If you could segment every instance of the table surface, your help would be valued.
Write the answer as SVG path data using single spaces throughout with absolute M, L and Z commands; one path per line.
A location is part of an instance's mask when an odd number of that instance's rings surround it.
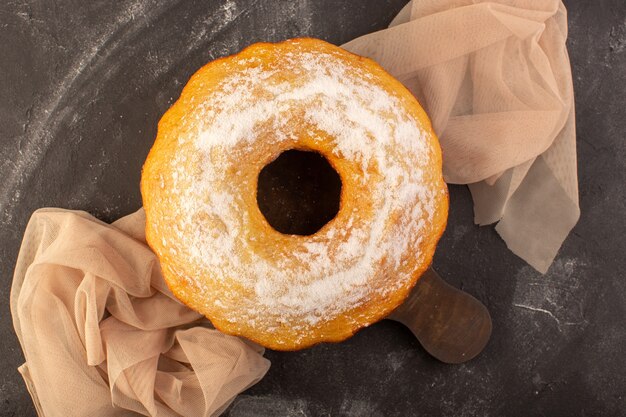
M 491 310 L 494 326 L 492 339 L 480 357 L 464 365 L 445 365 L 431 358 L 402 325 L 385 320 L 362 331 L 348 341 L 292 353 L 266 352 L 273 365 L 263 380 L 238 397 L 227 413 L 230 417 L 257 416 L 626 416 L 626 194 L 626 4 L 625 0 L 565 1 L 569 11 L 569 48 L 575 85 L 580 187 L 581 218 L 544 277 L 509 252 L 492 227 L 473 226 L 471 198 L 466 186 L 452 186 L 450 221 L 435 258 L 435 267 L 448 282 L 476 296 Z M 12 272 L 25 223 L 35 208 L 53 206 L 86 210 L 108 222 L 137 209 L 141 203 L 139 190 L 140 168 L 155 137 L 157 120 L 176 98 L 189 76 L 205 62 L 237 51 L 254 41 L 274 41 L 308 34 L 338 44 L 386 26 L 407 0 L 300 0 L 156 1 L 140 0 L 76 2 L 68 0 L 3 1 L 0 7 L 0 298 L 0 416 L 35 416 L 31 401 L 16 368 L 24 361 L 12 327 L 8 304 Z

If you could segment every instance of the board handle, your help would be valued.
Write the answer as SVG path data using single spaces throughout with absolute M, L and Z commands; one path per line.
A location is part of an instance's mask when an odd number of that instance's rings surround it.
M 446 283 L 433 269 L 429 268 L 421 277 L 404 303 L 388 316 L 388 319 L 400 322 L 409 328 L 427 352 L 437 359 L 445 363 L 456 364 L 462 363 L 470 360 L 479 354 L 485 347 L 490 337 L 492 329 L 492 323 L 490 315 L 486 307 L 474 297 Z

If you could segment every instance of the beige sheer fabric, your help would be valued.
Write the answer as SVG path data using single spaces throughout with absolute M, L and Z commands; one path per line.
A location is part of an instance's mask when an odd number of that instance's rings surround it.
M 262 349 L 241 339 L 223 334 L 211 328 L 209 322 L 176 300 L 164 284 L 155 256 L 144 243 L 145 219 L 141 210 L 110 225 L 100 222 L 86 213 L 55 209 L 43 209 L 34 213 L 27 227 L 17 263 L 11 293 L 11 309 L 15 328 L 27 361 L 20 369 L 40 416 L 50 417 L 147 415 L 152 416 L 214 416 L 224 410 L 238 393 L 260 380 L 269 368 Z
M 417 0 L 408 4 L 387 29 L 360 37 L 342 46 L 355 53 L 373 58 L 406 85 L 418 98 L 430 116 L 443 148 L 445 178 L 449 183 L 469 184 L 474 200 L 475 222 L 482 225 L 500 221 L 496 228 L 511 250 L 541 272 L 546 272 L 562 243 L 579 218 L 573 91 L 569 60 L 566 48 L 567 26 L 566 10 L 560 0 L 505 0 L 494 2 L 475 0 Z
M 144 220 L 142 210 L 108 226 L 85 213 L 44 208 L 34 214 L 26 230 L 16 268 L 11 294 L 11 313 L 27 361 L 20 369 L 41 417 L 152 415 L 157 416 L 207 416 L 219 414 L 237 394 L 262 378 L 269 366 L 259 347 L 211 329 L 207 321 L 178 302 L 164 284 L 154 255 L 144 243 Z M 430 115 L 444 151 L 444 172 L 448 182 L 469 184 L 475 203 L 475 221 L 481 225 L 499 221 L 496 228 L 512 251 L 544 273 L 579 216 L 572 82 L 565 42 L 567 34 L 566 10 L 559 0 L 510 0 L 494 2 L 463 0 L 422 0 L 409 3 L 388 29 L 358 38 L 343 46 L 350 51 L 374 58 L 408 87 L 418 97 Z

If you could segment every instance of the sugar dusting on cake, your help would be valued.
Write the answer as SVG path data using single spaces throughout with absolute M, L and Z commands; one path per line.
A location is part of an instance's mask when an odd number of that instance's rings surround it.
M 196 103 L 196 111 L 187 115 L 196 127 L 178 138 L 181 150 L 171 160 L 170 187 L 162 189 L 165 198 L 174 197 L 180 204 L 170 212 L 185 220 L 169 226 L 176 236 L 173 242 L 162 242 L 161 252 L 199 266 L 198 270 L 181 272 L 181 279 L 187 279 L 194 289 L 203 292 L 209 306 L 230 321 L 252 323 L 270 334 L 286 323 L 303 336 L 314 327 L 345 313 L 367 301 L 371 294 L 389 294 L 411 281 L 411 272 L 403 268 L 411 257 L 424 258 L 418 250 L 422 237 L 432 234 L 432 221 L 442 190 L 425 187 L 426 177 L 422 169 L 434 156 L 424 131 L 400 101 L 371 80 L 371 73 L 357 70 L 331 53 L 296 50 L 283 55 L 279 66 L 270 70 L 253 67 L 226 76 L 206 101 Z M 356 163 L 374 205 L 370 217 L 356 210 L 341 215 L 347 220 L 341 225 L 333 225 L 311 236 L 297 238 L 300 243 L 294 252 L 269 259 L 256 251 L 259 242 L 244 229 L 251 216 L 242 207 L 237 185 L 228 177 L 244 168 L 233 153 L 254 149 L 261 137 L 265 146 L 293 140 L 297 135 L 293 109 L 300 109 L 300 122 L 330 136 L 334 155 Z M 296 84 L 285 81 L 284 73 L 297 80 Z M 185 170 L 191 159 L 197 170 Z M 268 247 L 269 253 L 281 249 Z M 248 64 L 254 64 L 254 58 L 248 58 Z

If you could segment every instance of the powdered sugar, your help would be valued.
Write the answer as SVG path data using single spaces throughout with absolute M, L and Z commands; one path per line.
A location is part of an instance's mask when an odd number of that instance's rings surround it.
M 199 266 L 197 271 L 186 271 L 196 290 L 204 293 L 208 308 L 233 323 L 253 323 L 268 333 L 284 331 L 284 324 L 290 324 L 290 331 L 303 335 L 315 327 L 366 302 L 374 294 L 386 294 L 407 284 L 413 271 L 404 269 L 409 258 L 426 256 L 418 251 L 422 236 L 432 235 L 432 218 L 443 191 L 426 187 L 423 167 L 433 159 L 433 152 L 423 130 L 398 97 L 389 94 L 375 82 L 369 72 L 355 69 L 333 54 L 296 51 L 282 55 L 280 65 L 271 68 L 253 67 L 230 74 L 216 87 L 209 100 L 197 104 L 196 111 L 187 115 L 196 127 L 177 139 L 182 149 L 171 161 L 171 188 L 162 191 L 179 203 L 170 217 L 184 220 L 176 225 L 177 239 L 159 250 L 172 256 L 171 248 L 178 248 L 177 256 Z M 257 163 L 253 158 L 259 146 L 281 149 L 298 145 L 303 127 L 309 136 L 308 149 L 332 138 L 332 155 L 355 164 L 357 184 L 352 191 L 362 193 L 365 210 L 343 208 L 334 221 L 312 236 L 293 236 L 292 253 L 284 253 L 279 233 L 260 236 L 250 234 L 250 225 L 256 218 L 244 202 L 241 190 L 248 190 L 252 180 L 245 170 Z M 196 169 L 189 171 L 182 159 L 195 161 Z

